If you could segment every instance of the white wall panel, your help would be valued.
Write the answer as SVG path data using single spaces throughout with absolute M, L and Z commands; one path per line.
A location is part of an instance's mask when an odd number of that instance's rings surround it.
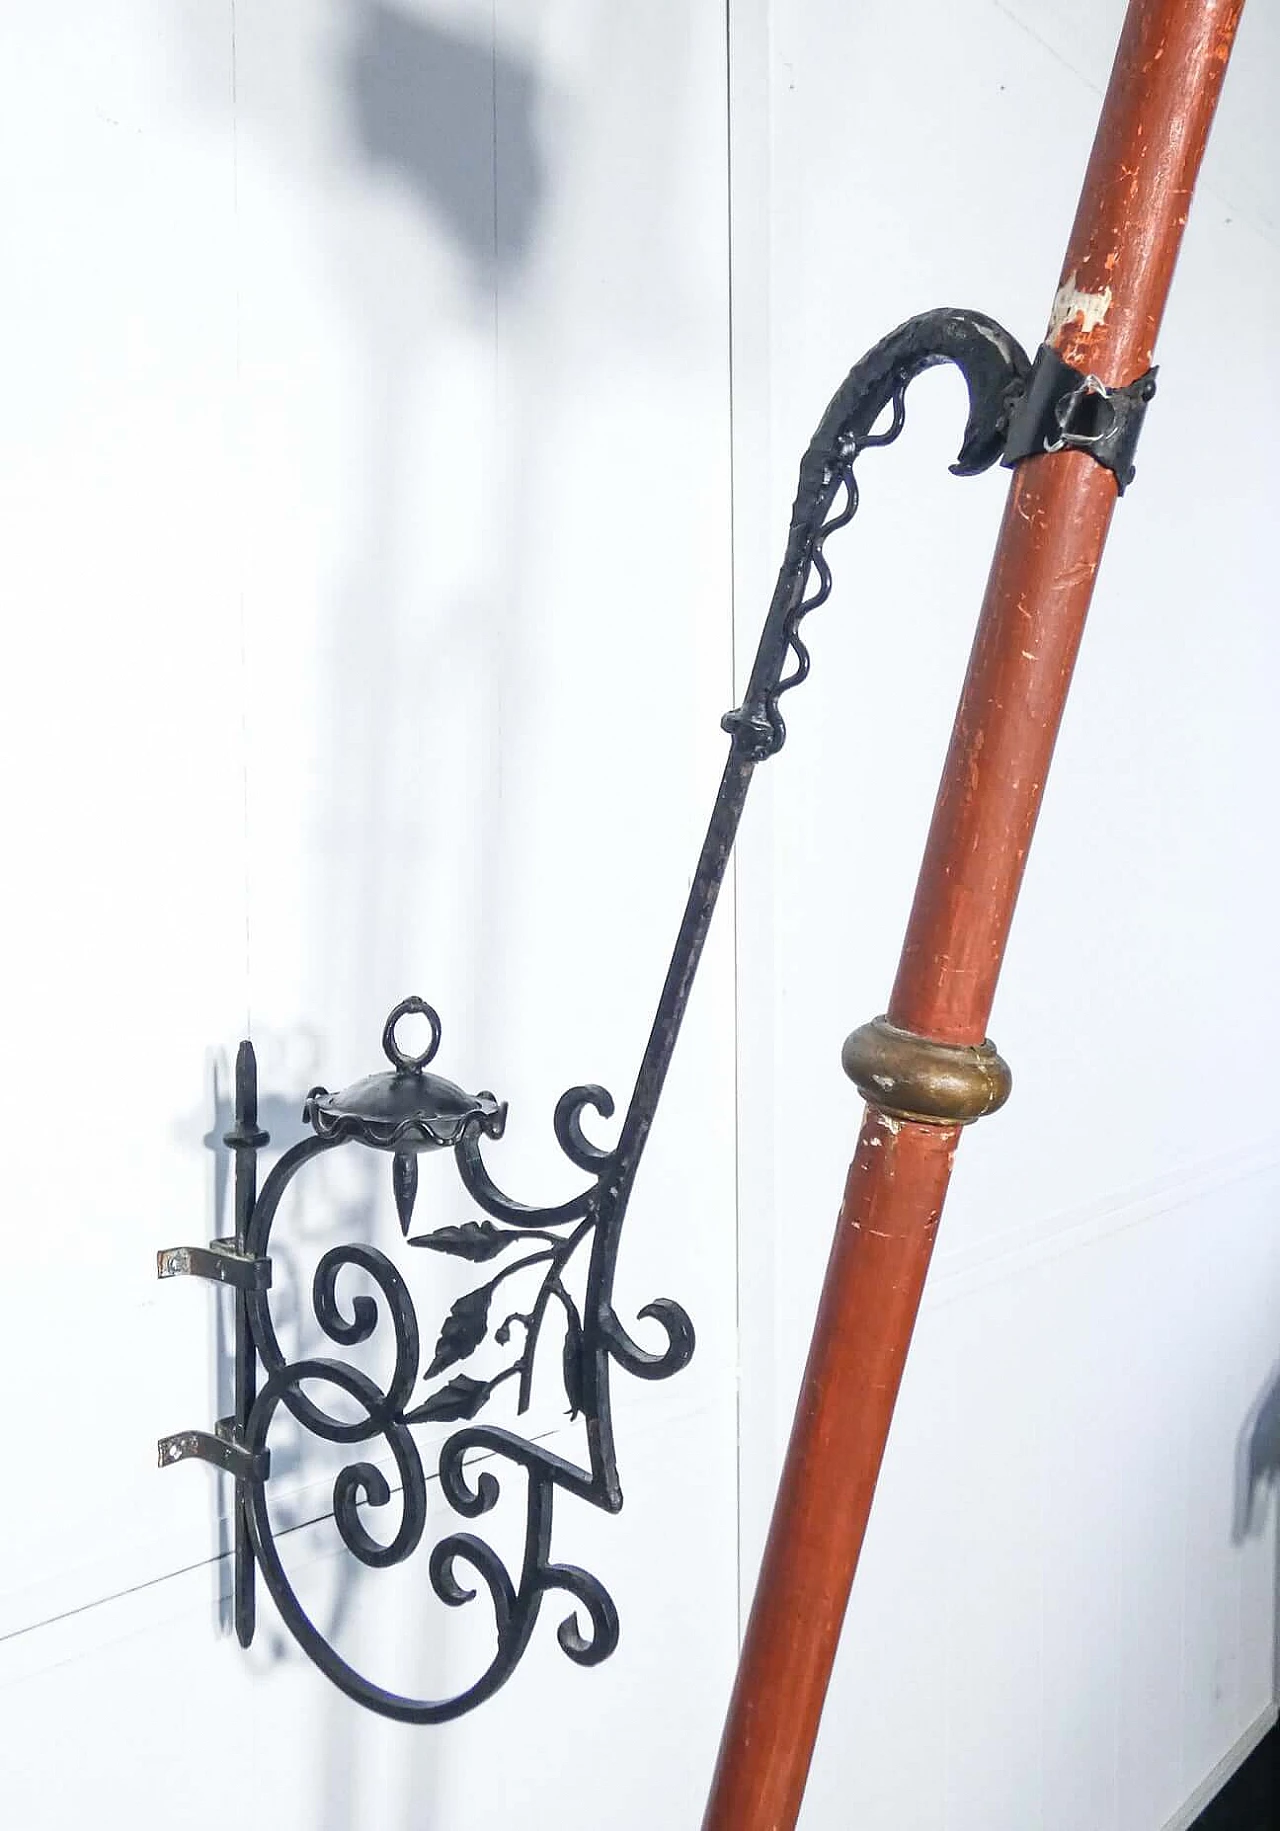
M 568 1665 L 547 1616 L 519 1679 L 471 1725 L 408 1733 L 364 1716 L 283 1647 L 266 1601 L 260 1646 L 241 1661 L 213 1593 L 227 1497 L 205 1469 L 155 1470 L 156 1435 L 213 1420 L 228 1402 L 217 1293 L 154 1280 L 154 1251 L 225 1227 L 229 1057 L 247 1024 L 260 1053 L 264 1118 L 278 1147 L 298 1135 L 302 1094 L 376 1069 L 384 1013 L 410 990 L 439 1005 L 445 1073 L 511 1100 L 510 1134 L 489 1160 L 515 1195 L 554 1198 L 577 1185 L 550 1132 L 555 1098 L 583 1080 L 629 1095 L 715 783 L 731 677 L 724 16 L 718 5 L 659 4 L 638 16 L 587 0 L 539 5 L 320 0 L 10 8 L 0 29 L 0 114 L 14 186 L 2 254 L 11 361 L 2 450 L 12 516 L 0 554 L 10 615 L 4 737 L 15 882 L 4 905 L 6 1102 L 24 1126 L 5 1191 L 20 1299 L 0 1350 L 25 1488 L 2 1528 L 6 1821 L 36 1831 L 99 1823 L 221 1824 L 229 1795 L 193 1757 L 249 1724 L 232 1783 L 246 1822 L 314 1831 L 380 1824 L 490 1825 L 519 1803 L 530 1822 L 594 1823 L 593 1790 L 610 1781 L 633 1825 L 690 1819 L 733 1655 L 736 1598 L 732 977 L 731 924 L 714 939 L 635 1201 L 616 1283 L 621 1315 L 668 1291 L 695 1316 L 700 1350 L 681 1381 L 615 1394 L 625 1514 L 558 1508 L 556 1554 L 598 1567 L 623 1615 L 623 1646 L 602 1675 Z M 300 1580 L 378 1675 L 425 1684 L 475 1676 L 484 1624 L 430 1596 L 425 1561 L 344 1589 L 323 1522 Z M 383 1162 L 335 1179 L 317 1209 L 280 1217 L 276 1284 L 307 1268 L 338 1223 L 395 1250 Z M 326 1459 L 282 1440 L 275 1458 L 291 1519 L 327 1513 Z M 455 1268 L 406 1253 L 425 1332 L 435 1337 Z M 426 1164 L 419 1213 L 437 1225 L 463 1212 L 448 1163 Z M 563 1408 L 535 1396 L 537 1426 L 565 1432 Z
M 218 1630 L 217 1596 L 230 1574 L 210 1564 L 0 1643 L 0 1696 L 4 1701 L 3 1763 L 6 1822 L 25 1831 L 139 1824 L 212 1831 L 233 1814 L 249 1831 L 396 1831 L 423 1826 L 450 1831 L 489 1831 L 517 1812 L 533 1824 L 597 1825 L 605 1797 L 611 1822 L 626 1831 L 697 1822 L 704 1783 L 703 1753 L 716 1734 L 715 1713 L 731 1649 L 708 1577 L 724 1550 L 720 1495 L 732 1486 L 732 1449 L 705 1415 L 632 1432 L 635 1455 L 625 1518 L 645 1553 L 619 1554 L 619 1521 L 580 1516 L 566 1533 L 567 1554 L 609 1570 L 623 1620 L 623 1642 L 611 1661 L 588 1672 L 568 1664 L 546 1627 L 517 1678 L 476 1714 L 433 1730 L 388 1723 L 356 1708 L 321 1677 L 267 1619 L 249 1656 Z M 362 1639 L 383 1658 L 403 1652 L 406 1629 L 428 1634 L 442 1612 L 421 1598 L 396 1623 L 394 1606 L 369 1600 Z M 325 1526 L 295 1535 L 314 1542 L 288 1553 L 337 1576 Z M 683 1473 L 687 1525 L 673 1534 L 663 1468 Z M 698 1631 L 690 1632 L 689 1583 L 698 1574 Z
M 1272 1476 L 1255 1482 L 1248 1525 L 1242 1513 L 1258 1402 L 1275 1403 L 1274 1313 L 1280 1292 L 1275 1226 L 1280 1183 L 1274 1161 L 1231 1183 L 1162 1190 L 1156 1200 L 1077 1219 L 1034 1254 L 988 1259 L 981 1273 L 937 1276 L 925 1300 L 831 1692 L 802 1823 L 950 1831 L 978 1825 L 1049 1831 L 1160 1831 L 1221 1759 L 1272 1713 L 1276 1601 Z

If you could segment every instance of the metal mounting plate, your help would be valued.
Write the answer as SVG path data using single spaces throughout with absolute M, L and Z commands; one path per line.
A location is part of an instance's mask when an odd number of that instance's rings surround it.
M 233 1241 L 220 1239 L 212 1242 L 208 1248 L 182 1247 L 160 1250 L 157 1254 L 157 1277 L 162 1279 L 182 1275 L 196 1276 L 246 1291 L 265 1291 L 271 1287 L 271 1262 L 237 1250 Z
M 196 1459 L 208 1462 L 239 1479 L 262 1481 L 268 1477 L 271 1453 L 266 1448 L 252 1453 L 236 1440 L 234 1420 L 226 1418 L 218 1421 L 214 1433 L 197 1430 L 184 1431 L 159 1439 L 157 1445 L 158 1467 L 167 1467 L 183 1460 Z

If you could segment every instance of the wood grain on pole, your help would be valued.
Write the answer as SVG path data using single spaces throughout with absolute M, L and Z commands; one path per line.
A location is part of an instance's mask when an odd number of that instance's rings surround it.
M 847 1183 L 703 1831 L 790 1831 L 798 1817 L 827 1687 L 961 1128 L 892 1117 L 869 1105 Z M 1011 486 L 888 1013 L 891 1023 L 944 1044 L 982 1042 L 1027 855 L 1116 495 L 1115 477 L 1080 451 L 1064 451 L 1022 463 Z M 1149 368 L 1193 188 L 1244 0 L 1131 0 L 1046 337 L 1065 360 L 1111 385 L 1127 385 Z

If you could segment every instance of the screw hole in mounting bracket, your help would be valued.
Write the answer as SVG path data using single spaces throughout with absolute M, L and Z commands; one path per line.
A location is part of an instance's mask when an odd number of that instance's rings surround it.
M 419 996 L 411 996 L 401 1001 L 391 1012 L 387 1019 L 382 1036 L 382 1048 L 393 1066 L 400 1071 L 417 1073 L 422 1071 L 434 1058 L 438 1050 L 442 1034 L 441 1022 L 435 1009 Z M 416 1054 L 406 1054 L 398 1045 L 395 1038 L 396 1027 L 403 1018 L 417 1015 L 426 1017 L 431 1030 L 431 1038 L 425 1050 Z

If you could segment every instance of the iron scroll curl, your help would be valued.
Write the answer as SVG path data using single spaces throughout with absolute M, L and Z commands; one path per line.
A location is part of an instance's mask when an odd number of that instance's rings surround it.
M 824 545 L 858 510 L 854 465 L 864 451 L 893 443 L 904 429 L 906 389 L 924 369 L 950 362 L 965 376 L 970 410 L 954 473 L 972 476 L 998 462 L 1031 366 L 1017 341 L 984 313 L 946 308 L 911 319 L 873 347 L 838 388 L 802 460 L 784 557 L 742 703 L 723 718 L 729 752 L 648 1040 L 615 1144 L 598 1146 L 584 1130 L 584 1114 L 611 1119 L 613 1098 L 594 1083 L 568 1089 L 555 1108 L 553 1129 L 564 1156 L 589 1181 L 558 1204 L 527 1205 L 509 1196 L 492 1176 L 481 1145 L 501 1139 L 507 1110 L 490 1093 L 471 1095 L 425 1070 L 440 1043 L 440 1021 L 422 999 L 407 1000 L 389 1019 L 383 1041 L 394 1070 L 336 1095 L 313 1089 L 304 1112 L 315 1133 L 279 1158 L 249 1208 L 242 1249 L 251 1260 L 266 1261 L 281 1200 L 294 1179 L 319 1155 L 353 1142 L 390 1153 L 395 1202 L 406 1244 L 485 1269 L 482 1278 L 450 1306 L 428 1359 L 409 1285 L 387 1255 L 363 1243 L 333 1247 L 318 1262 L 310 1295 L 317 1324 L 337 1352 L 389 1330 L 394 1362 L 385 1385 L 337 1354 L 288 1360 L 280 1345 L 266 1286 L 243 1293 L 251 1349 L 266 1376 L 236 1427 L 248 1459 L 237 1482 L 254 1557 L 286 1625 L 307 1654 L 347 1695 L 382 1715 L 415 1723 L 443 1722 L 475 1708 L 509 1678 L 530 1642 L 545 1597 L 558 1590 L 572 1605 L 557 1627 L 560 1647 L 571 1660 L 588 1667 L 609 1656 L 619 1641 L 618 1611 L 598 1577 L 552 1558 L 553 1509 L 559 1492 L 611 1513 L 623 1506 L 609 1393 L 612 1368 L 652 1381 L 679 1373 L 695 1351 L 694 1327 L 678 1302 L 660 1297 L 638 1311 L 657 1339 L 636 1340 L 614 1306 L 614 1281 L 622 1228 L 755 768 L 782 748 L 787 731 L 778 704 L 811 670 L 800 622 L 832 592 Z M 348 1552 L 369 1569 L 388 1569 L 419 1549 L 427 1521 L 427 1481 L 413 1427 L 425 1423 L 457 1423 L 438 1455 L 439 1488 L 451 1512 L 469 1526 L 494 1510 L 505 1483 L 523 1483 L 524 1537 L 518 1568 L 510 1569 L 476 1531 L 451 1531 L 428 1554 L 429 1583 L 442 1605 L 461 1608 L 485 1590 L 496 1633 L 494 1657 L 470 1686 L 449 1699 L 419 1699 L 385 1690 L 350 1666 L 308 1617 L 283 1566 L 268 1510 L 270 1432 L 281 1406 L 309 1433 L 344 1446 L 380 1442 L 395 1467 L 397 1498 L 383 1466 L 362 1456 L 339 1471 L 333 1490 L 334 1522 Z M 530 1406 L 539 1341 L 553 1316 L 560 1339 L 565 1409 L 585 1425 L 586 1455 L 576 1462 L 480 1416 L 499 1386 L 512 1382 L 518 1416 Z M 418 1152 L 447 1149 L 481 1219 L 413 1235 Z M 398 1048 L 394 1025 L 406 1011 L 427 1016 L 432 1040 L 419 1056 Z M 524 1309 L 508 1306 L 505 1287 L 516 1273 L 536 1274 L 534 1293 Z M 508 1353 L 503 1366 L 482 1378 L 465 1370 L 482 1346 Z M 382 1536 L 369 1529 L 386 1508 L 392 1528 Z M 316 1392 L 342 1397 L 338 1411 L 317 1399 Z M 373 1287 L 351 1295 L 353 1272 Z M 248 1137 L 256 1111 L 236 1115 Z

